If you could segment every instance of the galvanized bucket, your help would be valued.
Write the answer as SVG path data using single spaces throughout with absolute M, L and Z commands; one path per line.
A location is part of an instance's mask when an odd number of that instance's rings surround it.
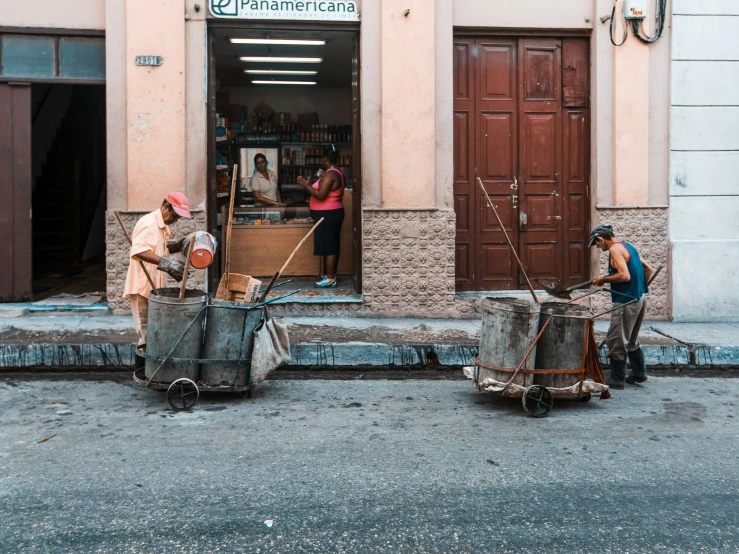
M 188 378 L 195 381 L 199 378 L 200 367 L 199 361 L 202 347 L 204 311 L 208 296 L 201 290 L 187 290 L 184 298 L 179 298 L 179 288 L 164 288 L 152 293 L 149 298 L 147 344 L 147 357 L 144 376 L 157 382 L 170 383 L 179 378 Z M 162 366 L 162 362 L 168 355 L 169 359 Z
M 482 363 L 478 368 L 478 383 L 487 377 L 502 382 L 508 382 L 513 375 L 510 371 L 495 370 L 495 367 L 513 369 L 517 368 L 536 339 L 539 323 L 539 306 L 528 301 L 512 298 L 488 298 L 482 301 L 483 318 L 478 359 Z M 522 385 L 530 384 L 531 376 L 520 373 L 513 382 Z M 535 348 L 533 349 L 522 369 L 533 369 L 535 360 Z
M 540 331 L 549 319 L 552 319 L 537 344 L 535 369 L 553 369 L 570 370 L 582 368 L 588 322 L 589 310 L 586 306 L 554 302 L 542 303 L 539 325 Z M 573 374 L 534 375 L 534 383 L 545 387 L 562 388 L 571 386 L 579 382 L 581 376 Z M 551 317 L 555 315 L 564 317 Z
M 203 360 L 233 360 L 232 362 L 218 361 L 203 363 L 201 367 L 201 380 L 209 386 L 234 386 L 241 387 L 248 386 L 254 339 L 254 330 L 261 320 L 263 309 L 243 309 L 253 305 L 216 299 L 207 307 L 207 320 L 203 353 Z

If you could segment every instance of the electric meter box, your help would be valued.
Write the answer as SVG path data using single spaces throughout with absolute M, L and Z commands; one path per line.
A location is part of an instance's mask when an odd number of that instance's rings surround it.
M 624 9 L 623 13 L 625 19 L 642 19 L 646 18 L 647 14 L 647 0 L 625 0 L 624 5 Z

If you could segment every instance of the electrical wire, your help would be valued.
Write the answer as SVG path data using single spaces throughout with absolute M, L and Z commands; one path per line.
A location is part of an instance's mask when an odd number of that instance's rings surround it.
M 624 20 L 623 25 L 624 25 L 623 38 L 619 44 L 614 39 L 614 24 L 618 0 L 614 0 L 614 4 L 610 20 L 610 40 L 614 46 L 620 46 L 624 44 L 628 37 L 628 27 L 630 23 L 634 35 L 637 39 L 646 44 L 652 44 L 656 42 L 661 38 L 664 31 L 667 8 L 667 0 L 656 0 L 657 3 L 655 11 L 655 34 L 651 37 L 644 32 L 643 24 L 644 20 L 635 19 L 631 20 Z
M 624 31 L 623 38 L 621 42 L 617 44 L 614 40 L 613 33 L 614 27 L 614 23 L 616 11 L 617 0 L 614 0 L 614 4 L 610 20 L 610 39 L 613 45 L 618 47 L 624 44 L 628 37 L 628 27 L 624 21 Z
M 646 44 L 650 44 L 654 43 L 662 37 L 664 29 L 667 7 L 667 0 L 657 0 L 657 3 L 655 17 L 655 36 L 649 37 L 644 31 L 643 24 L 644 20 L 632 20 L 632 29 L 635 36 L 642 42 Z M 644 33 L 643 37 L 640 33 L 640 29 Z

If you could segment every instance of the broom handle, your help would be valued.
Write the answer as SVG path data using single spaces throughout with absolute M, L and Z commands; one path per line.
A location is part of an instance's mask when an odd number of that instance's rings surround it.
M 190 268 L 191 262 L 191 258 L 194 247 L 195 239 L 194 234 L 191 238 L 188 249 L 182 282 L 180 287 L 179 298 L 184 298 L 186 288 L 186 284 L 188 279 L 188 273 Z
M 534 301 L 538 304 L 539 302 L 532 285 L 512 243 L 498 215 L 497 211 L 488 194 L 481 180 L 478 176 L 477 180 L 487 200 L 488 204 L 492 209 L 511 250 L 526 280 L 529 289 L 533 297 Z
M 313 234 L 315 230 L 324 220 L 322 217 L 311 229 L 301 241 L 293 251 L 285 263 L 279 271 L 278 274 L 281 275 L 287 267 L 290 262 L 294 256 L 301 247 L 309 237 Z
M 155 292 L 158 288 L 155 286 L 151 277 L 144 265 L 143 261 L 137 259 L 149 283 Z M 132 241 L 122 221 L 118 212 L 115 212 L 115 215 L 126 238 L 130 245 L 132 245 Z
M 231 242 L 232 224 L 236 190 L 236 185 L 238 173 L 238 164 L 234 164 L 233 169 L 232 182 L 230 198 L 229 212 L 226 237 L 227 242 L 226 251 L 226 260 L 225 265 L 226 283 L 225 290 L 228 291 L 228 289 L 230 270 Z

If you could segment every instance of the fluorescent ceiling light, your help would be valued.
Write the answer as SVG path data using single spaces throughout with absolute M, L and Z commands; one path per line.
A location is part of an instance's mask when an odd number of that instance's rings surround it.
M 243 57 L 240 57 L 240 60 L 246 62 L 283 63 L 321 63 L 324 58 L 316 57 L 283 57 L 261 56 L 247 56 Z
M 326 40 L 314 40 L 292 39 L 273 39 L 251 38 L 229 38 L 230 42 L 234 44 L 254 44 L 277 45 L 326 45 Z
M 260 80 L 252 80 L 251 83 L 254 84 L 282 85 L 315 85 L 317 82 L 301 81 L 282 81 Z
M 244 72 L 248 74 L 267 75 L 316 75 L 318 72 L 314 70 L 278 70 L 256 69 L 245 69 Z

